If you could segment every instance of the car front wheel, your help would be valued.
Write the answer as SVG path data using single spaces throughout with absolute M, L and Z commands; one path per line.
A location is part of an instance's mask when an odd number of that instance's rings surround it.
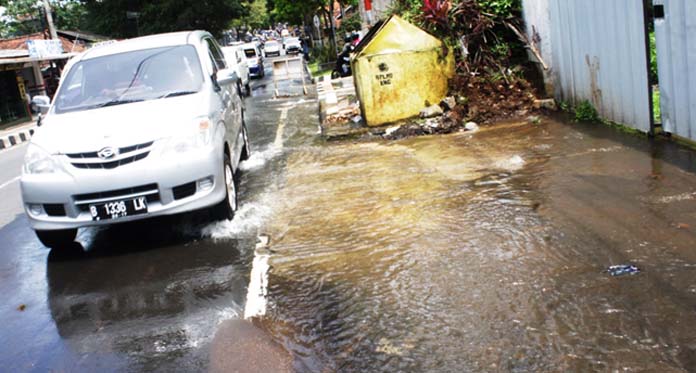
M 38 238 L 43 245 L 49 248 L 58 248 L 65 247 L 72 243 L 75 239 L 77 234 L 77 229 L 66 229 L 64 230 L 51 230 L 47 231 L 43 230 L 36 230 L 35 232 Z
M 238 180 L 235 173 L 232 168 L 230 159 L 228 155 L 225 155 L 223 170 L 224 181 L 226 190 L 225 197 L 223 200 L 213 207 L 213 218 L 216 220 L 232 220 L 238 207 Z

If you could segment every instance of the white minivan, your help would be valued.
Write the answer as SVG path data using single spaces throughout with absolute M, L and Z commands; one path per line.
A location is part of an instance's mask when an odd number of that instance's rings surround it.
M 250 79 L 250 74 L 248 64 L 243 50 L 240 43 L 240 45 L 235 45 L 223 47 L 221 49 L 227 61 L 229 68 L 235 69 L 240 79 L 240 90 L 244 96 L 248 96 L 251 94 Z
M 264 58 L 257 44 L 255 43 L 246 43 L 241 46 L 247 62 L 249 70 L 250 76 L 256 78 L 261 78 L 265 76 Z
M 238 171 L 240 162 L 250 155 L 242 101 L 237 89 L 238 75 L 229 68 L 215 39 L 205 31 L 194 31 L 147 36 L 92 48 L 70 60 L 63 73 L 60 85 L 52 103 L 43 95 L 34 99 L 44 116 L 27 149 L 20 183 L 22 196 L 28 220 L 41 242 L 48 247 L 66 246 L 75 239 L 78 228 L 126 222 L 208 208 L 215 219 L 232 219 L 238 204 Z

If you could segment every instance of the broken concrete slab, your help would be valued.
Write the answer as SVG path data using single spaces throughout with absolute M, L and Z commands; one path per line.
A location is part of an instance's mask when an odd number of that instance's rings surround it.
M 432 105 L 422 109 L 420 112 L 420 117 L 423 118 L 430 118 L 442 115 L 444 112 L 442 108 L 438 105 Z

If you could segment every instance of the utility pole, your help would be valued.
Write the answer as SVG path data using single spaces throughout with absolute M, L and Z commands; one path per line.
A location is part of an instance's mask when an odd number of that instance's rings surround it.
M 48 26 L 51 39 L 58 40 L 58 36 L 53 22 L 53 19 L 50 5 L 48 0 L 43 0 L 44 9 L 46 14 L 47 24 Z

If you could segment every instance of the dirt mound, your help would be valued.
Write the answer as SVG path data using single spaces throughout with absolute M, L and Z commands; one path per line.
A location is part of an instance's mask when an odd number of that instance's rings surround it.
M 450 85 L 453 92 L 459 103 L 454 110 L 458 117 L 465 121 L 474 121 L 480 123 L 488 123 L 506 119 L 525 116 L 532 112 L 535 99 L 535 94 L 531 84 L 527 80 L 519 78 L 511 80 L 499 79 L 488 77 L 465 75 L 456 75 Z

